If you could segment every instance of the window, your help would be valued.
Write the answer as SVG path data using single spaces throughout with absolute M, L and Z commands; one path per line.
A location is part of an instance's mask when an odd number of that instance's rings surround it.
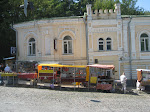
M 111 71 L 110 70 L 106 70 L 106 76 L 110 77 L 111 75 Z
M 30 56 L 34 56 L 36 53 L 36 48 L 35 39 L 34 38 L 30 38 L 29 40 L 28 49 L 28 53 Z
M 99 38 L 99 42 L 98 40 L 99 46 L 99 50 L 104 50 L 103 46 L 104 48 L 104 43 L 103 38 Z
M 142 33 L 144 34 L 141 34 L 140 38 L 141 42 L 141 51 L 149 51 L 149 42 L 148 35 L 146 33 Z
M 72 38 L 69 36 L 65 36 L 63 40 L 64 52 L 64 54 L 68 54 L 72 53 Z
M 106 40 L 106 44 L 107 42 L 106 46 L 107 44 L 107 50 L 111 50 L 111 38 L 108 37 Z

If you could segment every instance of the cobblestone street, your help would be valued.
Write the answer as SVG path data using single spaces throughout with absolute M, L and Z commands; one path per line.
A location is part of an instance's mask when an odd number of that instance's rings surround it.
M 146 93 L 134 94 L 126 94 L 114 93 L 94 92 L 85 92 L 71 91 L 44 89 L 33 88 L 13 87 L 8 87 L 0 86 L 0 108 L 1 108 L 0 112 L 78 112 L 129 112 L 150 112 L 150 94 Z

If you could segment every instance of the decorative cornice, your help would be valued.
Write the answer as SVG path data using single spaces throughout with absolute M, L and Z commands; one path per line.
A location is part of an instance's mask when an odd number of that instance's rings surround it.
M 13 26 L 15 29 L 22 28 L 32 28 L 36 26 L 37 25 L 43 25 L 41 26 L 46 25 L 47 25 L 51 23 L 60 24 L 60 23 L 64 24 L 64 21 L 66 25 L 67 23 L 70 24 L 71 23 L 72 24 L 76 24 L 80 22 L 84 22 L 83 19 L 84 18 L 78 18 L 76 19 L 65 19 L 51 20 L 42 20 L 36 21 L 26 22 L 18 24 L 16 24 Z
M 119 51 L 109 51 L 107 52 L 89 52 L 89 55 L 92 56 L 110 56 L 114 55 L 121 56 L 123 52 Z
M 99 32 L 115 32 L 119 29 L 116 27 L 107 27 L 103 28 L 95 28 L 89 29 L 89 32 L 96 32 L 94 33 Z

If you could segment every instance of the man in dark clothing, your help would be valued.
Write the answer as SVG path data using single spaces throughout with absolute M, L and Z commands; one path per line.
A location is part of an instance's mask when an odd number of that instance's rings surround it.
M 61 83 L 60 82 L 61 69 L 60 68 L 57 70 L 56 79 L 57 84 Z
M 4 72 L 4 68 L 5 68 L 3 64 L 1 64 L 0 71 L 1 73 Z M 1 85 L 3 85 L 4 84 L 3 77 L 1 77 Z M 0 75 L 1 75 L 1 74 L 0 73 Z

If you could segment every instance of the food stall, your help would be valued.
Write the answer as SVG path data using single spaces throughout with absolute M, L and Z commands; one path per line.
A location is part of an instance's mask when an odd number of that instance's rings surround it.
M 114 72 L 115 66 L 113 65 L 105 65 L 95 64 L 93 65 L 87 65 L 87 74 L 86 81 L 88 81 L 88 87 L 91 88 L 91 87 L 94 88 L 92 87 L 96 88 L 96 90 L 100 89 L 101 90 L 110 90 L 108 91 L 112 90 L 113 86 L 114 76 Z
M 68 65 L 52 64 L 39 64 L 38 67 L 38 78 L 39 82 L 43 82 L 46 83 L 46 82 L 48 83 L 57 84 L 61 87 L 65 85 L 73 85 L 75 87 L 76 84 L 81 84 L 79 83 L 85 82 L 86 72 L 86 66 L 80 65 Z
M 85 81 L 86 77 L 86 66 L 82 65 L 64 65 L 63 69 L 62 67 L 61 80 L 61 86 L 64 85 L 62 86 L 67 85 L 73 85 L 75 89 L 75 87 L 77 84 L 79 88 L 79 85 L 83 85 L 86 80 Z
M 54 82 L 56 78 L 57 69 L 64 66 L 60 65 L 61 64 L 39 64 L 38 67 L 38 81 L 45 83 L 47 82 L 51 83 L 50 82 L 54 84 Z
M 9 80 L 10 82 L 12 78 L 12 82 L 14 86 L 15 80 L 16 76 L 17 78 L 17 74 L 15 73 L 10 73 L 0 72 L 1 76 L 1 79 L 3 76 L 4 84 L 8 84 Z M 1 81 L 1 83 L 2 83 L 2 82 Z
M 147 87 L 150 86 L 150 69 L 136 69 L 137 71 L 137 87 L 138 85 L 137 90 L 138 88 L 142 90 L 144 87 L 144 90 L 146 86 Z M 146 88 L 147 89 L 149 88 Z

